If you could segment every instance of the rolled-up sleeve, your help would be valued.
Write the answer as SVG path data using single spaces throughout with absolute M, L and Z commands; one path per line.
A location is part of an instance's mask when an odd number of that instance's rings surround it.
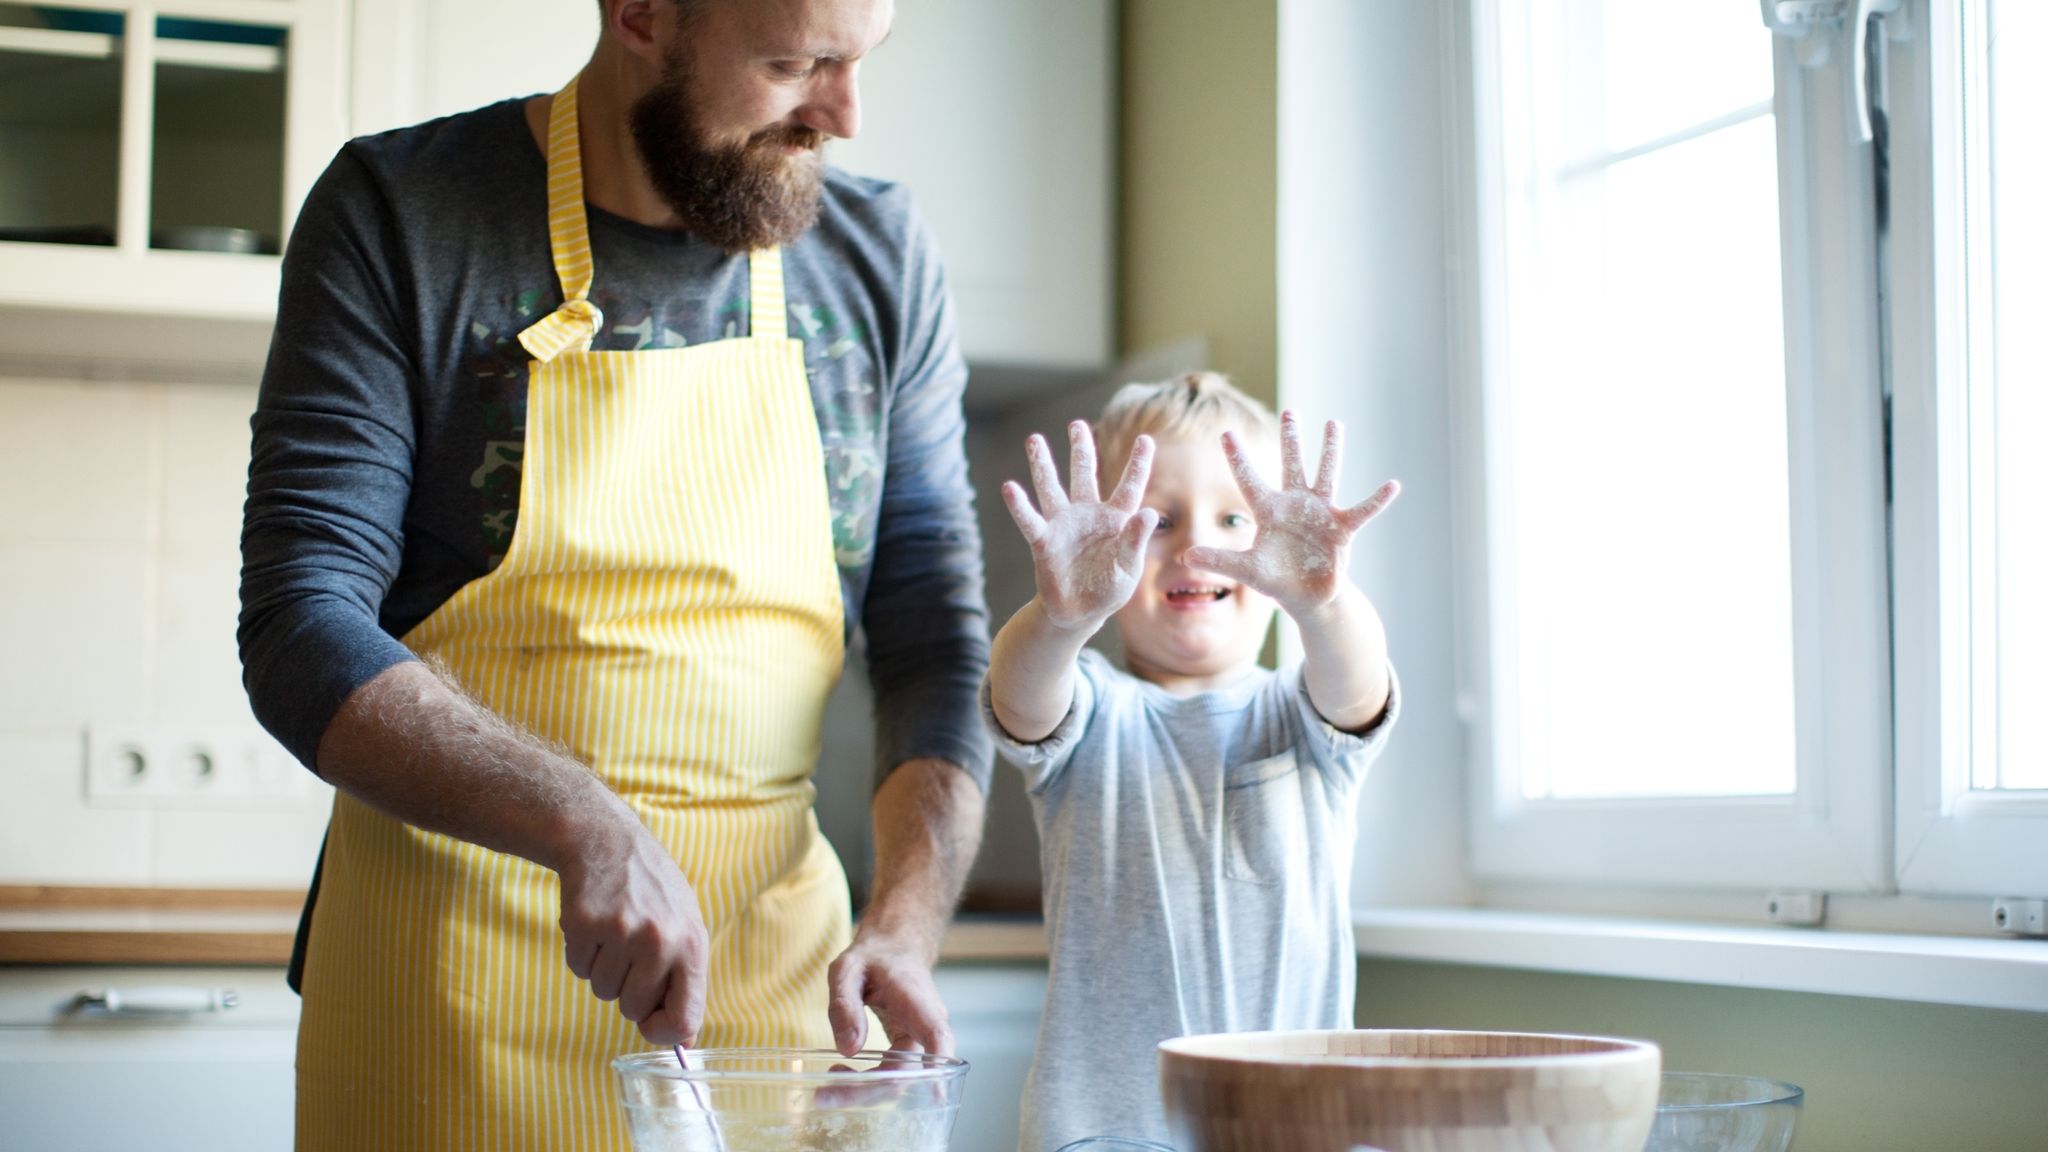
M 962 400 L 968 371 L 956 341 L 952 312 L 935 246 L 921 223 L 914 228 L 905 271 L 904 342 L 889 421 L 886 466 L 873 567 L 862 616 L 875 703 L 877 787 L 893 768 L 912 759 L 938 758 L 963 768 L 987 791 L 994 750 L 979 718 L 978 691 L 989 662 L 989 646 L 980 541 L 965 453 Z
M 241 610 L 237 632 L 245 685 L 258 720 L 308 767 L 314 766 L 319 740 L 342 703 L 362 683 L 412 655 L 379 625 L 379 609 L 399 569 L 416 439 L 407 317 L 414 314 L 397 300 L 393 217 L 368 172 L 344 150 L 312 190 L 298 218 L 284 261 L 278 315 L 252 426 L 252 453 L 242 535 Z

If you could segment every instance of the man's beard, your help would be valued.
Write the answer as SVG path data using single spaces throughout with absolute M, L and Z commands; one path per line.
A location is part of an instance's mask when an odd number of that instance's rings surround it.
M 679 46 L 665 59 L 661 81 L 636 101 L 630 112 L 630 129 L 647 172 L 658 193 L 694 233 L 732 253 L 789 243 L 809 229 L 817 220 L 822 182 L 821 149 L 826 135 L 801 124 L 769 129 L 736 146 L 714 147 L 702 143 L 689 94 L 689 74 Z M 794 155 L 785 150 L 793 145 L 806 150 Z

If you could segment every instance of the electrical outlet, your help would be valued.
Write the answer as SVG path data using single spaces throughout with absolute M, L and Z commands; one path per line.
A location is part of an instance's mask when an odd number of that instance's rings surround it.
M 152 771 L 153 750 L 147 739 L 135 733 L 88 729 L 85 741 L 85 792 L 89 802 L 101 804 L 146 801 L 155 792 L 158 778 Z
M 1997 931 L 2028 936 L 2048 936 L 2048 900 L 2002 897 L 1994 899 L 1992 909 L 1993 926 Z
M 1822 923 L 1825 913 L 1825 893 L 1811 890 L 1775 890 L 1767 894 L 1765 911 L 1773 923 L 1804 926 L 1816 926 Z
M 140 725 L 88 729 L 85 744 L 85 789 L 88 805 L 115 807 L 210 808 L 270 807 L 296 802 L 309 792 L 308 775 L 275 741 L 254 727 L 216 726 Z

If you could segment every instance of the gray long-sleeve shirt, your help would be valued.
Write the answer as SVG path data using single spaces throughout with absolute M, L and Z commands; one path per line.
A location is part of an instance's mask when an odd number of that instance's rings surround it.
M 397 640 L 461 587 L 495 567 L 516 527 L 528 357 L 516 337 L 562 301 L 548 246 L 544 159 L 515 100 L 347 144 L 306 199 L 286 253 L 276 330 L 259 397 L 243 537 L 241 652 L 255 715 L 309 766 L 323 731 L 352 690 L 410 654 Z M 935 757 L 963 766 L 985 786 L 992 754 L 974 700 L 988 658 L 979 543 L 961 436 L 965 376 L 938 254 L 906 190 L 828 169 L 819 224 L 783 252 L 791 333 L 803 340 L 821 441 L 849 636 L 862 629 L 875 697 L 877 777 L 906 759 Z M 649 228 L 590 208 L 595 301 L 606 317 L 594 349 L 635 350 L 701 343 L 748 331 L 748 263 L 682 232 Z
M 1002 756 L 1022 769 L 1039 827 L 1050 969 L 1046 1003 L 1024 1101 L 1021 1152 L 1049 1152 L 1089 1135 L 1168 1140 L 1158 1086 L 1156 1044 L 1175 1036 L 1248 1030 L 1352 1027 L 1356 962 L 1349 895 L 1358 789 L 1398 715 L 1398 687 L 1380 721 L 1362 737 L 1334 729 L 1314 710 L 1299 671 L 1257 671 L 1231 687 L 1181 698 L 1118 670 L 1091 648 L 1080 655 L 1073 705 L 1056 730 L 1039 744 L 1021 744 L 1005 736 L 982 689 L 983 716 Z

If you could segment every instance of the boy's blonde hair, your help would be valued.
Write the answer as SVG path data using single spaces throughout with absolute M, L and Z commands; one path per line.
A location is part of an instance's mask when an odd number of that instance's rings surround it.
M 1107 493 L 1120 478 L 1132 445 L 1139 434 L 1151 434 L 1154 439 L 1188 440 L 1233 431 L 1250 445 L 1278 445 L 1280 430 L 1278 417 L 1262 403 L 1235 387 L 1222 373 L 1190 372 L 1166 381 L 1126 384 L 1113 395 L 1094 426 L 1101 489 Z

